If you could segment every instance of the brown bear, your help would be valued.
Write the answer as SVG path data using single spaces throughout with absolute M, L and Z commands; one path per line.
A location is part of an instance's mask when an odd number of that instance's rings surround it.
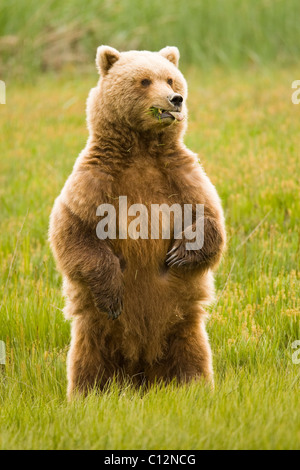
M 87 117 L 89 136 L 85 149 L 81 153 L 60 195 L 55 202 L 50 221 L 50 242 L 59 269 L 63 275 L 63 287 L 66 298 L 65 316 L 72 320 L 72 337 L 68 360 L 68 397 L 76 391 L 85 393 L 95 385 L 101 389 L 113 377 L 120 381 L 129 377 L 133 383 L 139 385 L 175 379 L 179 383 L 202 378 L 212 384 L 213 374 L 211 351 L 205 327 L 206 316 L 203 306 L 212 300 L 213 292 L 213 269 L 218 263 L 225 245 L 225 233 L 223 211 L 216 190 L 199 163 L 196 155 L 185 147 L 183 140 L 187 119 L 187 87 L 185 79 L 178 69 L 179 53 L 177 47 L 167 47 L 158 52 L 138 51 L 120 52 L 108 46 L 100 46 L 97 52 L 96 63 L 101 77 L 97 86 L 91 90 L 87 103 Z M 119 199 L 126 196 L 127 208 L 135 204 L 141 204 L 150 211 L 151 205 L 190 205 L 192 212 L 191 232 L 197 225 L 196 204 L 204 206 L 202 221 L 204 240 L 200 249 L 187 250 L 187 232 L 182 232 L 180 239 L 172 233 L 175 222 L 170 213 L 171 237 L 162 237 L 160 228 L 158 237 L 143 236 L 135 237 L 123 236 L 132 218 L 120 212 Z M 112 206 L 119 221 L 115 238 L 98 237 L 97 228 L 100 219 L 98 209 L 103 204 Z M 160 213 L 159 220 L 163 226 L 164 220 Z

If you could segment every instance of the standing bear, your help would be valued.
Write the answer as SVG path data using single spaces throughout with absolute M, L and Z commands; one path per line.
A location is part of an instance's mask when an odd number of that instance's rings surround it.
M 97 86 L 91 90 L 87 103 L 88 140 L 52 210 L 49 233 L 51 246 L 59 269 L 63 276 L 63 288 L 66 299 L 65 314 L 72 322 L 72 338 L 68 358 L 68 397 L 78 391 L 85 393 L 94 386 L 102 388 L 113 377 L 120 381 L 129 377 L 135 385 L 175 379 L 180 383 L 203 378 L 212 384 L 213 374 L 211 351 L 205 327 L 206 316 L 203 306 L 213 299 L 213 269 L 218 263 L 225 245 L 225 233 L 223 211 L 216 190 L 199 163 L 196 155 L 185 147 L 183 140 L 187 119 L 187 87 L 185 79 L 178 69 L 179 53 L 177 47 L 167 47 L 158 52 L 138 51 L 120 52 L 108 46 L 100 46 L 97 52 L 96 63 L 101 77 Z M 175 233 L 175 208 L 190 207 L 190 225 Z M 133 236 L 129 236 L 133 210 L 136 205 L 145 207 L 144 219 L 140 218 Z M 158 208 L 159 229 L 153 230 L 153 222 L 145 213 L 150 214 L 153 207 Z M 202 242 L 193 249 L 187 247 L 201 225 Z M 104 222 L 110 230 L 100 230 Z M 170 208 L 168 221 L 165 207 Z M 146 219 L 149 231 L 144 233 Z M 203 207 L 200 216 L 197 207 Z M 167 222 L 170 230 L 165 230 Z

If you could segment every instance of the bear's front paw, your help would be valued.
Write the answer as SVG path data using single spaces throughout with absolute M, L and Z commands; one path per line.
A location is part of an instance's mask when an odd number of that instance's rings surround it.
M 121 314 L 123 309 L 123 302 L 121 298 L 117 298 L 109 305 L 107 310 L 108 318 L 114 320 L 118 318 Z
M 108 297 L 100 296 L 99 294 L 96 298 L 94 295 L 94 302 L 96 307 L 99 312 L 107 314 L 109 319 L 113 319 L 114 320 L 118 318 L 122 312 L 123 308 L 123 293 L 121 290 Z
M 195 267 L 201 263 L 201 256 L 199 256 L 200 249 L 196 251 L 190 250 L 186 250 L 185 244 L 185 240 L 178 240 L 170 250 L 167 254 L 166 263 L 169 267 L 180 267 L 191 268 Z
M 175 241 L 173 246 L 167 254 L 166 263 L 169 267 L 183 267 L 191 269 L 199 268 L 202 269 L 207 269 L 212 267 L 219 261 L 224 244 L 224 240 L 214 220 L 208 217 L 204 218 L 204 237 L 202 249 L 190 250 L 186 250 L 186 243 L 188 242 L 184 236 L 180 239 Z

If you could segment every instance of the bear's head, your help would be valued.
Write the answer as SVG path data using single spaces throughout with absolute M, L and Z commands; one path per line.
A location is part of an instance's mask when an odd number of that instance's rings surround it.
M 176 47 L 166 47 L 158 52 L 138 51 L 120 52 L 113 48 L 106 46 L 102 46 L 97 49 L 96 64 L 100 74 L 100 79 L 97 86 L 91 90 L 87 108 L 89 129 L 97 133 L 100 124 L 113 124 L 115 128 L 119 127 L 126 128 L 139 132 L 160 133 L 170 130 L 182 133 L 185 128 L 185 124 L 187 113 L 186 105 L 187 91 L 186 81 L 178 68 L 179 52 Z

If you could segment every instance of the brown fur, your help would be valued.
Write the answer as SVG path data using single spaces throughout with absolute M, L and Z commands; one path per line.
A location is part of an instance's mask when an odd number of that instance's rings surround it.
M 53 208 L 50 224 L 50 242 L 59 268 L 63 275 L 66 300 L 65 315 L 72 320 L 72 339 L 68 359 L 68 393 L 70 397 L 75 390 L 85 391 L 96 384 L 102 388 L 111 377 L 130 377 L 139 385 L 143 380 L 153 384 L 156 379 L 186 381 L 200 377 L 212 381 L 213 372 L 210 347 L 205 329 L 205 313 L 201 305 L 211 301 L 213 293 L 213 277 L 211 269 L 219 262 L 225 243 L 225 232 L 222 208 L 216 191 L 192 152 L 182 143 L 187 120 L 169 125 L 158 122 L 147 112 L 152 105 L 159 105 L 166 110 L 167 96 L 174 92 L 182 94 L 184 100 L 182 113 L 187 114 L 185 104 L 187 93 L 186 82 L 177 67 L 179 55 L 177 48 L 166 48 L 158 53 L 132 51 L 123 53 L 102 45 L 98 50 L 97 63 L 101 76 L 97 86 L 90 92 L 87 108 L 89 139 Z M 96 235 L 96 226 L 99 221 L 95 211 L 100 204 L 116 202 L 117 216 L 119 195 L 127 195 L 129 205 L 141 202 L 149 208 L 151 204 L 205 204 L 205 233 L 203 249 L 188 253 L 184 247 L 184 240 L 147 239 L 99 240 Z M 166 264 L 167 252 L 174 246 L 178 247 L 178 257 L 186 260 L 188 264 L 182 267 L 170 267 Z M 109 319 L 107 313 L 122 312 L 116 321 Z M 140 82 L 149 78 L 153 83 L 145 88 Z M 172 87 L 167 83 L 168 77 L 173 79 Z

